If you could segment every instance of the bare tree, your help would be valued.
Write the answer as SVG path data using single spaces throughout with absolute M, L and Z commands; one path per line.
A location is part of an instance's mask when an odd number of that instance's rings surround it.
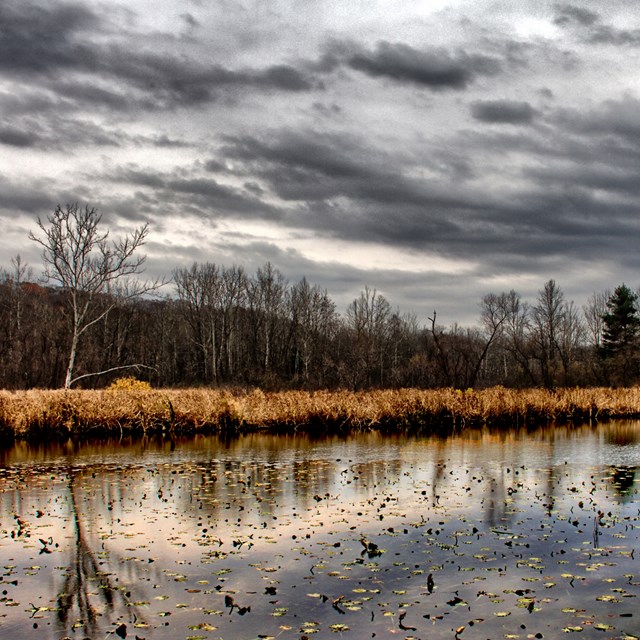
M 373 386 L 376 381 L 378 386 L 383 386 L 385 378 L 385 349 L 389 332 L 389 322 L 392 312 L 391 306 L 387 299 L 376 290 L 366 286 L 359 296 L 347 307 L 346 322 L 353 336 L 353 340 L 351 345 L 352 385 L 354 389 L 361 385 L 363 379 L 367 387 Z
M 24 322 L 28 304 L 28 295 L 25 288 L 32 279 L 32 270 L 21 258 L 19 254 L 11 259 L 12 271 L 0 270 L 0 284 L 2 291 L 0 302 L 0 354 L 3 365 L 3 385 L 20 385 L 20 378 L 26 377 L 25 367 L 27 354 L 26 345 L 29 324 Z
M 481 304 L 481 321 L 486 338 L 482 351 L 478 358 L 469 382 L 470 387 L 475 387 L 482 366 L 485 361 L 490 348 L 502 331 L 503 326 L 509 315 L 510 293 L 503 292 L 499 295 L 492 293 L 488 294 L 483 297 Z
M 548 388 L 561 384 L 566 385 L 570 384 L 574 373 L 576 357 L 584 344 L 585 330 L 577 309 L 573 302 L 567 302 L 561 289 L 553 280 L 549 280 L 539 292 L 536 305 L 531 308 L 533 357 L 538 361 L 543 384 Z
M 530 384 L 536 385 L 538 382 L 531 364 L 532 359 L 530 341 L 531 326 L 529 305 L 521 299 L 521 295 L 512 289 L 507 295 L 506 301 L 507 309 L 507 316 L 504 323 L 505 343 L 506 352 L 509 357 L 504 366 L 504 378 L 511 384 L 522 382 L 520 373 L 524 374 L 524 379 Z M 509 373 L 509 364 L 515 365 L 513 372 Z
M 447 331 L 442 327 L 436 324 L 437 313 L 434 311 L 433 317 L 428 319 L 431 325 L 430 332 L 433 345 L 433 359 L 435 366 L 436 379 L 441 385 L 463 389 L 473 386 L 489 346 L 479 330 L 474 328 L 463 328 L 455 322 Z M 489 339 L 493 341 L 493 334 Z
M 607 372 L 602 354 L 602 349 L 604 325 L 603 317 L 607 311 L 607 302 L 613 293 L 608 289 L 603 292 L 594 292 L 589 298 L 582 308 L 586 327 L 586 334 L 589 338 L 590 348 L 585 355 L 585 364 L 589 368 L 597 383 L 602 384 L 608 384 Z
M 182 268 L 174 269 L 173 276 L 179 299 L 185 303 L 188 322 L 192 329 L 193 339 L 201 354 L 201 376 L 204 381 L 217 383 L 218 361 L 218 350 L 217 321 L 221 284 L 220 270 L 215 264 L 208 262 L 204 264 L 194 263 L 190 269 Z
M 226 374 L 228 378 L 234 377 L 238 359 L 238 344 L 240 340 L 240 311 L 246 302 L 248 283 L 247 276 L 243 267 L 234 265 L 234 266 L 223 269 L 221 289 L 222 327 L 222 346 L 224 350 L 226 367 Z
M 575 383 L 577 374 L 584 372 L 584 362 L 579 362 L 580 358 L 584 358 L 586 342 L 587 330 L 577 307 L 572 300 L 565 304 L 565 311 L 559 328 L 558 339 L 558 348 L 563 370 L 563 385 L 568 386 Z
M 607 302 L 611 296 L 611 291 L 607 290 L 603 292 L 594 292 L 582 307 L 588 330 L 591 341 L 596 350 L 600 350 L 602 343 L 603 331 L 604 323 L 602 317 L 607 312 Z
M 312 286 L 304 278 L 290 288 L 288 299 L 289 309 L 294 335 L 293 345 L 294 359 L 294 375 L 301 373 L 303 382 L 308 385 L 310 381 L 310 372 L 313 362 L 321 361 L 320 347 L 325 345 L 335 322 L 335 306 L 329 297 L 326 291 L 317 286 Z
M 250 313 L 252 320 L 252 329 L 254 340 L 257 363 L 264 374 L 270 374 L 278 359 L 274 352 L 278 346 L 284 346 L 278 343 L 278 333 L 283 327 L 282 320 L 286 312 L 286 295 L 288 288 L 288 283 L 282 273 L 269 262 L 262 267 L 257 269 L 255 278 L 249 282 L 248 300 Z
M 144 283 L 128 278 L 142 272 L 145 257 L 133 255 L 143 245 L 148 232 L 148 225 L 144 224 L 120 240 L 108 242 L 109 230 L 103 231 L 100 225 L 102 216 L 94 208 L 80 207 L 76 204 L 69 204 L 63 209 L 59 204 L 44 223 L 39 217 L 37 222 L 41 233 L 37 235 L 30 231 L 29 238 L 41 246 L 47 280 L 60 286 L 66 295 L 67 305 L 70 312 L 71 338 L 64 387 L 69 388 L 81 378 L 101 374 L 113 369 L 73 377 L 80 338 L 91 327 L 101 320 L 116 304 L 118 300 L 136 298 L 161 286 L 163 281 Z M 97 305 L 98 301 L 110 297 L 112 303 Z M 122 368 L 141 365 L 126 365 Z
M 557 383 L 557 374 L 559 367 L 559 327 L 564 320 L 565 312 L 565 301 L 563 292 L 553 279 L 545 283 L 544 287 L 539 291 L 536 303 L 531 309 L 532 329 L 532 335 L 535 357 L 539 364 L 544 387 L 551 388 Z

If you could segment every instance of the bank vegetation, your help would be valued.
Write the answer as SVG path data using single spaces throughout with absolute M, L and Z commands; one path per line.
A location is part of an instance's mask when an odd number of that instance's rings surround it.
M 482 390 L 458 390 L 450 388 L 435 390 L 400 389 L 363 392 L 343 391 L 286 391 L 186 389 L 182 390 L 129 390 L 125 389 L 0 391 L 0 438 L 7 443 L 15 438 L 42 441 L 71 438 L 117 437 L 123 435 L 238 434 L 259 430 L 281 433 L 301 432 L 318 435 L 374 430 L 403 433 L 433 433 L 446 435 L 461 429 L 481 427 L 509 428 L 556 423 L 592 424 L 614 418 L 640 418 L 640 388 L 568 388 L 556 390 L 532 389 L 520 390 L 495 387 Z

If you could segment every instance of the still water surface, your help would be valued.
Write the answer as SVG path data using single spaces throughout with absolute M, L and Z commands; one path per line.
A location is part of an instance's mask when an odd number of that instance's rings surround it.
M 640 638 L 640 475 L 640 422 L 621 422 L 590 428 L 545 428 L 532 433 L 475 431 L 447 439 L 392 437 L 371 434 L 341 438 L 251 435 L 225 442 L 216 438 L 38 447 L 22 443 L 0 453 L 0 638 L 146 639 L 385 638 L 457 639 L 556 638 L 575 632 L 578 638 Z

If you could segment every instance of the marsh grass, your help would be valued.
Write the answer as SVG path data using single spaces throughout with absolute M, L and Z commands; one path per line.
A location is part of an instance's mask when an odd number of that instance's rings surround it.
M 213 433 L 232 434 L 258 430 L 288 433 L 298 431 L 320 435 L 368 430 L 443 433 L 480 426 L 507 427 L 560 423 L 580 423 L 617 418 L 640 417 L 640 388 L 613 389 L 605 388 L 546 390 L 538 389 L 516 390 L 497 387 L 479 391 L 450 389 L 428 390 L 405 389 L 362 392 L 336 391 L 291 391 L 270 393 L 259 390 L 222 390 L 200 389 L 172 390 L 60 390 L 0 391 L 0 437 L 6 441 L 14 438 L 46 440 L 73 437 L 99 437 L 129 434 L 187 433 Z

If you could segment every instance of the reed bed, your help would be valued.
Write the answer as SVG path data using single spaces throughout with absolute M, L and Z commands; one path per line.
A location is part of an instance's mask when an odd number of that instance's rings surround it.
M 613 389 L 605 388 L 546 390 L 538 389 L 516 390 L 497 387 L 484 390 L 459 391 L 454 389 L 422 390 L 410 389 L 363 392 L 335 391 L 293 391 L 270 393 L 259 390 L 220 390 L 202 389 L 141 391 L 137 390 L 60 390 L 0 391 L 0 440 L 25 439 L 46 440 L 72 437 L 85 438 L 124 435 L 210 433 L 234 434 L 258 430 L 287 433 L 301 431 L 318 435 L 368 430 L 449 433 L 456 430 L 481 426 L 508 427 L 560 423 L 580 424 L 613 418 L 640 418 L 640 388 Z

